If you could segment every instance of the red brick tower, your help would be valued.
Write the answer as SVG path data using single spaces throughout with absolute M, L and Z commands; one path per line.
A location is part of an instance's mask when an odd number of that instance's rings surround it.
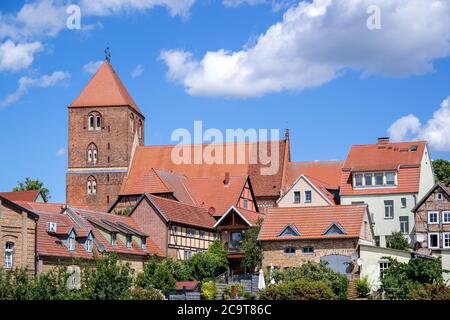
M 86 206 L 95 210 L 106 210 L 116 199 L 119 193 L 122 182 L 127 173 L 134 149 L 138 145 L 144 145 L 144 116 L 125 88 L 122 82 L 112 67 L 107 56 L 107 58 L 79 95 L 69 106 L 68 129 L 68 169 L 66 177 L 66 200 L 69 205 L 78 206 Z

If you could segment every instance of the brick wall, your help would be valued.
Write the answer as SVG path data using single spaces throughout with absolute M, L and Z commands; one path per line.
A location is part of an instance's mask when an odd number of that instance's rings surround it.
M 80 206 L 87 206 L 95 210 L 105 211 L 116 199 L 132 156 L 133 143 L 137 132 L 139 120 L 144 121 L 141 117 L 130 108 L 121 106 L 111 107 L 69 108 L 68 124 L 68 173 L 66 177 L 66 200 L 69 205 Z M 102 117 L 102 130 L 88 130 L 88 115 L 92 112 L 99 112 Z M 92 142 L 98 149 L 98 161 L 94 164 L 87 161 L 87 149 Z M 97 192 L 95 196 L 87 195 L 87 179 L 91 175 L 97 180 Z M 139 145 L 144 145 L 144 125 L 142 125 L 142 135 L 138 140 Z M 130 119 L 133 114 L 134 120 L 134 130 L 132 130 Z
M 131 216 L 137 223 L 144 232 L 148 234 L 150 239 L 165 253 L 167 252 L 168 242 L 167 244 L 168 236 L 168 227 L 163 219 L 153 208 L 145 198 L 133 212 Z
M 262 245 L 263 251 L 263 267 L 266 268 L 272 265 L 279 268 L 296 267 L 302 263 L 307 261 L 320 262 L 320 257 L 335 254 L 349 255 L 356 251 L 357 243 L 357 239 L 328 239 L 324 240 L 299 240 L 277 241 L 264 241 Z M 284 254 L 283 249 L 286 247 L 293 247 L 297 249 L 295 255 L 288 255 Z M 302 254 L 302 248 L 310 246 L 314 247 L 314 254 Z
M 18 212 L 9 207 L 5 204 L 0 203 L 0 267 L 5 266 L 5 247 L 7 242 L 14 242 L 13 259 L 13 267 L 23 268 L 27 268 L 30 274 L 35 274 L 35 245 L 36 223 L 35 219 L 29 216 L 24 212 Z

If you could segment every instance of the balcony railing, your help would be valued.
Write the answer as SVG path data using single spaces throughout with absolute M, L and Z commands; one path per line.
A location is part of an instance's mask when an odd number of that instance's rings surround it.
M 233 252 L 240 252 L 241 250 L 242 241 L 232 241 L 228 242 L 225 242 L 225 247 L 228 251 Z

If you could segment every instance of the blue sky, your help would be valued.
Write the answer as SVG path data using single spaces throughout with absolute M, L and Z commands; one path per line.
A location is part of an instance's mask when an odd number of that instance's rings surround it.
M 430 144 L 432 157 L 450 159 L 450 109 L 441 105 L 450 94 L 450 31 L 448 18 L 440 26 L 437 22 L 425 37 L 420 35 L 420 24 L 409 35 L 414 41 L 393 43 L 391 36 L 383 36 L 393 27 L 403 30 L 414 26 L 414 20 L 392 25 L 392 17 L 386 17 L 387 27 L 382 28 L 376 41 L 386 44 L 370 60 L 358 55 L 370 39 L 360 37 L 355 30 L 341 30 L 349 35 L 348 43 L 336 45 L 329 37 L 325 24 L 352 28 L 337 10 L 328 9 L 321 26 L 309 25 L 308 37 L 300 36 L 310 46 L 306 55 L 304 48 L 282 49 L 288 59 L 274 60 L 260 50 L 252 50 L 263 42 L 257 39 L 276 23 L 287 23 L 286 12 L 305 14 L 308 5 L 319 7 L 320 1 L 305 2 L 302 13 L 296 2 L 242 1 L 232 5 L 218 1 L 184 1 L 182 9 L 153 5 L 151 0 L 144 0 L 145 8 L 125 7 L 102 12 L 91 9 L 86 16 L 81 2 L 81 30 L 70 30 L 59 25 L 68 16 L 39 19 L 39 14 L 29 17 L 38 21 L 25 22 L 19 12 L 27 5 L 31 8 L 40 3 L 66 9 L 65 1 L 40 0 L 36 1 L 1 1 L 0 9 L 0 117 L 2 156 L 0 160 L 0 190 L 8 191 L 27 176 L 45 181 L 52 194 L 52 201 L 64 201 L 67 158 L 67 106 L 78 94 L 92 75 L 82 69 L 86 64 L 104 59 L 104 48 L 108 42 L 112 53 L 111 62 L 146 117 L 146 144 L 169 144 L 172 131 L 178 128 L 193 129 L 193 120 L 202 120 L 204 128 L 290 128 L 293 161 L 344 159 L 351 144 L 375 142 L 377 137 L 392 134 L 398 138 L 433 138 Z M 240 62 L 241 69 L 237 69 L 223 82 L 236 84 L 223 87 L 218 79 L 205 76 L 211 69 L 228 66 L 234 52 L 244 56 Z M 6 41 L 11 41 L 16 46 L 39 42 L 39 48 L 26 57 L 32 56 L 32 62 L 16 61 L 7 57 Z M 332 66 L 332 75 L 321 75 L 314 85 L 303 64 L 296 65 L 298 56 L 313 66 Z M 162 56 L 161 52 L 190 54 L 177 65 Z M 4 103 L 9 95 L 18 91 L 21 77 L 24 88 L 12 103 Z M 410 52 L 402 53 L 404 46 L 420 52 L 420 58 L 409 60 Z M 216 53 L 217 65 L 206 63 L 205 55 L 207 51 Z M 242 78 L 240 72 L 248 67 L 259 79 Z M 266 37 L 270 51 L 285 34 L 275 38 Z M 444 0 L 443 18 L 449 17 L 450 9 Z M 429 19 L 436 21 L 443 16 L 430 11 Z M 303 26 L 305 16 L 300 16 L 294 28 Z M 133 77 L 132 72 L 139 64 L 143 72 Z M 257 83 L 261 77 L 268 77 L 264 85 Z M 420 60 L 424 55 L 427 66 Z M 303 73 L 305 78 L 295 79 Z M 385 1 L 380 0 L 382 9 Z

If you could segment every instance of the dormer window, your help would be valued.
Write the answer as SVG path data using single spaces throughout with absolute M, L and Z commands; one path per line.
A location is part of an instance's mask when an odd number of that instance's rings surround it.
M 89 234 L 85 242 L 85 248 L 87 252 L 92 252 L 93 250 L 93 238 L 92 233 L 89 233 Z
M 116 233 L 111 233 L 111 244 L 112 246 L 116 246 L 117 244 L 117 237 Z
M 132 246 L 132 236 L 130 235 L 126 235 L 126 244 L 127 248 L 131 248 Z
M 357 173 L 353 173 L 353 188 L 368 188 L 392 187 L 397 185 L 397 173 L 393 171 L 387 172 L 371 172 Z
M 68 247 L 69 251 L 74 251 L 75 249 L 75 234 L 72 230 L 70 234 L 69 233 L 68 242 Z
M 146 237 L 141 237 L 141 247 L 142 249 L 146 249 L 147 248 L 146 243 Z
M 300 236 L 300 234 L 296 227 L 294 225 L 290 224 L 289 224 L 279 233 L 279 237 L 292 236 Z

